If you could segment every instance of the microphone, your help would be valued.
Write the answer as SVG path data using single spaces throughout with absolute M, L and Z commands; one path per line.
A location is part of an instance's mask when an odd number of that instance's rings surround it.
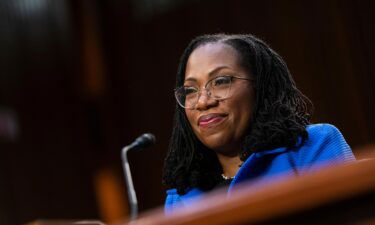
M 123 167 L 124 174 L 127 188 L 129 205 L 130 207 L 130 220 L 135 220 L 137 216 L 138 212 L 138 204 L 136 195 L 131 174 L 129 163 L 127 157 L 127 152 L 132 149 L 137 149 L 149 147 L 155 143 L 156 139 L 154 135 L 150 133 L 145 133 L 137 138 L 133 143 L 124 147 L 121 152 Z
M 154 135 L 150 133 L 145 133 L 138 137 L 134 142 L 129 145 L 128 145 L 130 149 L 143 148 L 149 147 L 150 146 L 154 144 L 156 139 Z

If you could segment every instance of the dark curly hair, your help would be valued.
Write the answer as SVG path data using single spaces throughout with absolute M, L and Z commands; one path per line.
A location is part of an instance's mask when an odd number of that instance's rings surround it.
M 245 34 L 241 35 L 215 34 L 200 36 L 191 41 L 181 57 L 177 73 L 176 87 L 182 86 L 184 82 L 186 64 L 191 53 L 197 48 L 208 43 L 224 43 L 232 47 L 239 53 L 242 66 L 253 76 L 254 82 L 255 102 L 250 128 L 243 141 L 240 158 L 243 162 L 254 152 L 272 149 L 279 147 L 295 147 L 298 137 L 302 138 L 301 146 L 308 137 L 306 127 L 309 123 L 312 112 L 312 102 L 298 90 L 292 77 L 283 59 L 265 43 L 252 35 Z M 194 133 L 185 114 L 185 110 L 176 103 L 173 129 L 168 152 L 165 161 L 163 176 L 163 183 L 172 188 L 176 188 L 179 194 L 185 194 L 188 188 L 197 187 L 203 190 L 209 190 L 215 187 L 220 180 L 222 169 L 214 151 L 208 148 L 200 142 Z

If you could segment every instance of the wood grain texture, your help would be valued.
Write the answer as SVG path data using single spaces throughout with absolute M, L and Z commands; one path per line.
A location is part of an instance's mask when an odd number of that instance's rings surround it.
M 297 224 L 303 222 L 303 224 L 332 224 L 332 222 L 343 220 L 341 224 L 345 224 L 343 221 L 360 223 L 362 218 L 367 219 L 362 222 L 375 218 L 375 213 L 371 219 L 368 214 L 369 210 L 374 213 L 375 207 L 375 160 L 371 159 L 357 163 L 328 168 L 319 172 L 295 178 L 284 180 L 276 184 L 265 186 L 259 185 L 253 182 L 242 185 L 229 199 L 226 193 L 212 193 L 192 207 L 180 210 L 169 216 L 165 216 L 161 209 L 145 214 L 137 221 L 131 224 L 144 224 L 157 225 L 166 224 L 175 225 L 212 224 L 220 225 L 233 224 L 275 224 L 271 221 L 281 224 L 293 221 L 295 222 L 290 224 Z M 340 212 L 346 212 L 344 207 L 346 202 L 351 203 L 349 206 L 353 208 L 357 207 L 357 211 L 351 209 L 353 216 Z M 330 216 L 323 213 L 318 209 L 323 209 L 332 213 Z M 325 217 L 318 218 L 319 215 L 325 215 Z M 310 218 L 312 214 L 316 218 Z M 358 207 L 363 207 L 359 211 Z M 298 215 L 304 215 L 302 218 Z

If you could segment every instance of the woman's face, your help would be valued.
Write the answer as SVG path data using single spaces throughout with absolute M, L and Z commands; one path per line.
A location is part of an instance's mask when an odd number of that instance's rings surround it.
M 249 126 L 252 114 L 254 95 L 251 81 L 239 79 L 233 79 L 229 98 L 219 100 L 211 98 L 207 95 L 207 91 L 203 90 L 207 82 L 216 77 L 226 75 L 246 78 L 250 78 L 250 74 L 241 66 L 239 53 L 232 47 L 223 43 L 209 43 L 201 46 L 194 50 L 189 57 L 186 67 L 184 85 L 196 87 L 202 90 L 197 105 L 192 109 L 185 109 L 187 117 L 194 132 L 200 141 L 209 148 L 221 154 L 228 155 L 237 155 L 241 149 L 241 142 Z

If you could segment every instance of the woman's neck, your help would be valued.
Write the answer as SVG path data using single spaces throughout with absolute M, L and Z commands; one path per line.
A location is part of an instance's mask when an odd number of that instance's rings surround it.
M 234 156 L 230 156 L 219 154 L 217 154 L 218 159 L 223 169 L 223 174 L 227 177 L 234 177 L 236 174 L 242 163 L 243 163 L 238 155 Z

